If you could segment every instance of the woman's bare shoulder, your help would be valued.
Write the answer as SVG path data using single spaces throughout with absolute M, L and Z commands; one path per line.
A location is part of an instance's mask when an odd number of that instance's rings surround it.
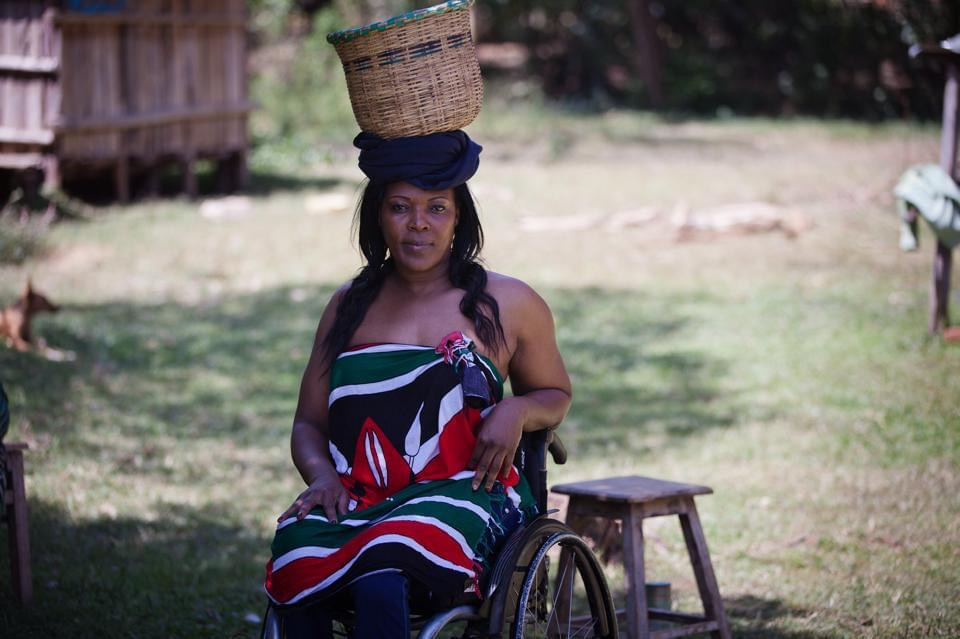
M 488 270 L 488 277 L 487 290 L 497 301 L 502 311 L 507 314 L 526 311 L 535 312 L 539 309 L 547 309 L 546 304 L 542 297 L 527 283 L 517 278 L 494 272 Z
M 320 325 L 318 331 L 324 334 L 329 330 L 332 325 L 337 312 L 338 308 L 346 293 L 352 284 L 352 280 L 348 280 L 336 290 L 333 293 L 330 297 L 320 319 Z

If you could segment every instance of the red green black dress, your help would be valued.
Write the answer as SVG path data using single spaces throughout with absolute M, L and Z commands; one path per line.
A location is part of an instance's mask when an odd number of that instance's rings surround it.
M 350 496 L 350 511 L 337 522 L 330 522 L 318 506 L 300 521 L 293 517 L 278 523 L 264 587 L 273 602 L 282 606 L 323 599 L 364 575 L 397 569 L 444 598 L 468 592 L 480 595 L 479 582 L 498 543 L 516 526 L 535 515 L 536 507 L 528 487 L 515 469 L 490 492 L 472 489 L 473 472 L 466 469 L 484 416 L 503 395 L 502 379 L 492 362 L 477 354 L 470 339 L 455 331 L 436 348 L 401 344 L 364 345 L 342 353 L 332 367 L 329 398 L 330 452 L 342 482 Z

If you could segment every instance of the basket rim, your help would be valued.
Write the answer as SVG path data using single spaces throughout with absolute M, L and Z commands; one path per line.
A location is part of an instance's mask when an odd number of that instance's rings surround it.
M 474 0 L 447 0 L 446 2 L 429 7 L 415 10 L 380 21 L 365 25 L 329 33 L 326 37 L 327 42 L 331 44 L 338 44 L 351 41 L 375 33 L 379 33 L 395 27 L 401 26 L 446 13 L 468 9 L 473 5 Z

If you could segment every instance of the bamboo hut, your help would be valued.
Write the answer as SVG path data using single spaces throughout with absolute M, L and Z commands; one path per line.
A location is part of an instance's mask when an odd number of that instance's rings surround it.
M 143 178 L 147 192 L 155 191 L 161 172 L 176 162 L 182 169 L 183 189 L 192 196 L 196 194 L 195 163 L 199 160 L 214 160 L 227 188 L 242 187 L 246 181 L 247 130 L 246 33 L 244 0 L 3 0 L 0 4 L 0 169 L 42 168 L 47 183 L 57 187 L 63 178 L 111 170 L 119 200 L 129 200 L 131 177 Z

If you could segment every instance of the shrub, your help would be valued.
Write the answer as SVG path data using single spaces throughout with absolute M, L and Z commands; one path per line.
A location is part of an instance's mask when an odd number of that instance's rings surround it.
M 25 213 L 20 213 L 11 209 L 5 209 L 0 215 L 0 264 L 21 264 L 31 257 L 42 253 L 46 248 L 45 236 L 54 215 L 50 212 L 40 215 Z

